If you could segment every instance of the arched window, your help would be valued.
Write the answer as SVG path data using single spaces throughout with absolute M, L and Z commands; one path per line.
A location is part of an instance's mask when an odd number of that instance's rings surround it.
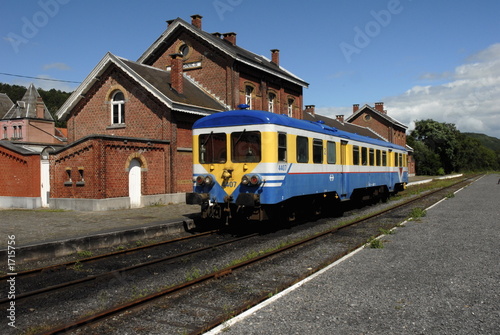
M 252 101 L 253 87 L 249 86 L 245 86 L 245 105 L 246 103 L 249 107 L 249 109 L 252 109 Z
M 124 124 L 125 122 L 125 99 L 124 94 L 120 91 L 116 91 L 112 96 L 111 107 L 112 105 L 112 124 Z
M 275 112 L 274 107 L 275 107 L 275 103 L 276 95 L 273 93 L 269 93 L 268 96 L 268 111 L 273 113 Z

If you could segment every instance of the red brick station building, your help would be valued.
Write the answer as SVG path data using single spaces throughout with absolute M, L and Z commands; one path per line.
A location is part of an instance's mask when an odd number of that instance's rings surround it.
M 253 109 L 265 110 L 300 119 L 316 120 L 320 119 L 333 126 L 406 146 L 406 127 L 388 116 L 381 102 L 374 107 L 354 105 L 353 114 L 345 120 L 342 115 L 333 120 L 317 115 L 312 104 L 303 109 L 303 89 L 308 83 L 280 66 L 278 49 L 271 50 L 269 58 L 257 55 L 238 46 L 236 42 L 236 33 L 209 33 L 202 30 L 202 16 L 193 14 L 189 23 L 179 18 L 167 22 L 167 28 L 136 62 L 107 53 L 57 112 L 57 118 L 67 120 L 67 132 L 54 128 L 54 121 L 35 90 L 15 104 L 0 93 L 0 121 L 2 125 L 0 137 L 0 207 L 36 208 L 41 207 L 81 210 L 103 210 L 140 207 L 156 204 L 184 202 L 184 193 L 192 190 L 192 150 L 191 127 L 196 120 L 206 115 L 237 108 L 238 104 L 246 103 Z M 27 131 L 39 136 L 28 136 Z

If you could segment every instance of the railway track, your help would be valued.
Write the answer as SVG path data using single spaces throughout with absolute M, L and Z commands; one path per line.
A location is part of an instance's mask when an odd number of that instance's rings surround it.
M 113 331 L 113 323 L 121 323 L 132 317 L 137 329 L 152 327 L 149 321 L 144 325 L 146 319 L 152 319 L 150 309 L 159 309 L 151 306 L 163 306 L 155 323 L 164 326 L 162 333 L 187 333 L 198 334 L 217 325 L 233 315 L 238 313 L 267 298 L 271 294 L 289 286 L 338 259 L 344 255 L 366 243 L 367 239 L 380 234 L 380 228 L 387 230 L 404 220 L 408 215 L 408 208 L 414 206 L 425 207 L 443 197 L 452 188 L 461 187 L 458 182 L 447 189 L 441 189 L 436 191 L 400 204 L 388 210 L 368 216 L 361 219 L 315 233 L 310 236 L 293 241 L 282 242 L 270 249 L 245 254 L 232 264 L 212 271 L 201 270 L 193 272 L 191 277 L 179 283 L 149 294 L 141 294 L 142 296 L 109 308 L 102 308 L 97 312 L 70 322 L 58 321 L 63 325 L 45 333 L 56 334 L 87 327 L 98 327 L 78 330 L 82 333 L 104 333 Z M 217 245 L 206 246 L 208 251 L 222 248 L 222 253 L 233 249 L 222 246 L 232 243 L 244 244 L 243 239 L 247 239 L 260 246 L 265 244 L 256 240 L 267 238 L 253 234 Z M 103 282 L 106 278 L 121 278 L 120 284 L 129 284 L 144 277 L 115 271 L 89 281 Z M 298 266 L 294 261 L 299 257 L 308 259 L 306 255 L 310 255 L 306 265 Z M 221 300 L 221 296 L 228 296 L 226 305 L 214 304 L 214 300 Z M 210 257 L 197 257 L 194 264 L 205 261 Z M 96 326 L 88 326 L 105 319 L 108 321 Z M 184 314 L 196 314 L 196 321 Z M 155 259 L 149 266 L 162 262 Z M 202 291 L 207 298 L 198 298 Z M 181 259 L 190 256 L 186 254 L 176 258 Z M 273 267 L 276 260 L 281 265 Z M 174 319 L 165 320 L 166 315 Z M 311 243 L 320 240 L 324 241 L 320 243 Z M 35 292 L 32 296 L 43 294 Z M 241 255 L 243 251 L 235 252 Z M 56 294 L 55 299 L 61 298 Z M 292 262 L 293 266 L 286 266 Z M 274 237 L 269 235 L 268 240 Z M 195 303 L 193 296 L 197 297 Z M 100 292 L 98 287 L 95 292 Z

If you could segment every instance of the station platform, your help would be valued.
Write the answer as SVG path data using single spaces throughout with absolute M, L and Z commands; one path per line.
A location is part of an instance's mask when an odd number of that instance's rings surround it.
M 491 174 L 481 178 L 449 198 L 427 209 L 427 215 L 417 220 L 407 222 L 393 234 L 382 237 L 384 249 L 361 248 L 312 276 L 205 334 L 207 335 L 271 334 L 275 335 L 308 334 L 500 334 L 500 250 L 499 246 L 500 226 L 500 187 L 498 174 Z

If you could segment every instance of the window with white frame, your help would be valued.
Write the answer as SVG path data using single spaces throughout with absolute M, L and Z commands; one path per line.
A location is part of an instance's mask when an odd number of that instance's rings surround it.
M 245 89 L 245 104 L 249 106 L 249 109 L 252 109 L 252 101 L 253 87 L 249 86 L 246 86 Z
M 112 116 L 111 114 L 112 120 L 112 124 L 124 124 L 125 122 L 125 99 L 124 95 L 121 91 L 117 91 L 113 94 L 111 102 Z
M 288 99 L 287 109 L 288 115 L 289 117 L 293 117 L 293 106 L 294 100 L 292 99 Z
M 268 111 L 274 113 L 275 113 L 275 110 L 274 110 L 276 95 L 273 93 L 269 93 L 268 96 Z

